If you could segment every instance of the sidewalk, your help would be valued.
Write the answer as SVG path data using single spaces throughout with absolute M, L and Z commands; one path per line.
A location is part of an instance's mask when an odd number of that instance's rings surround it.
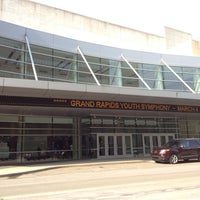
M 131 159 L 111 160 L 84 160 L 74 161 L 56 162 L 44 163 L 30 164 L 6 166 L 0 166 L 0 177 L 5 177 L 9 176 L 20 175 L 29 173 L 33 172 L 42 171 L 50 169 L 68 167 L 85 166 L 100 165 L 113 164 L 132 163 L 146 162 L 150 162 L 153 161 L 149 158 L 139 158 L 137 159 Z

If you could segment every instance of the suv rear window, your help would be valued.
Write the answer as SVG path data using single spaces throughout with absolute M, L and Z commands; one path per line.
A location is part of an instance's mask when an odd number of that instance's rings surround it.
M 199 144 L 197 140 L 192 140 L 190 141 L 189 142 L 189 146 L 195 148 L 199 147 Z

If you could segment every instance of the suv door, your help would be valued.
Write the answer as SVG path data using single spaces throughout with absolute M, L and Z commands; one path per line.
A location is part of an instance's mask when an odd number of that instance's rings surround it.
M 189 141 L 187 140 L 182 140 L 181 142 L 180 140 L 179 147 L 179 158 L 184 159 L 185 160 L 190 159 L 192 153 L 191 150 L 189 143 Z
M 191 140 L 189 141 L 190 151 L 190 157 L 193 158 L 198 158 L 199 154 L 199 143 L 195 140 Z

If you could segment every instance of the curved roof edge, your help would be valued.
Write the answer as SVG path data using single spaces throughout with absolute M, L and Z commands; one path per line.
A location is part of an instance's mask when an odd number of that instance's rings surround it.
M 152 90 L 150 91 L 139 88 L 122 88 L 106 86 L 101 86 L 91 85 L 72 83 L 54 82 L 44 81 L 26 80 L 22 79 L 6 78 L 0 78 L 0 95 L 23 96 L 37 97 L 54 98 L 65 98 L 91 100 L 96 100 L 119 101 L 147 103 L 156 103 L 171 104 L 194 105 L 199 106 L 199 95 L 189 93 L 181 92 L 176 92 L 172 91 L 164 92 L 161 90 Z
M 77 52 L 77 47 L 79 46 L 85 55 L 97 57 L 114 59 L 118 60 L 121 59 L 121 53 L 125 56 L 128 61 L 132 62 L 141 63 L 154 64 L 158 65 L 161 64 L 161 57 L 170 65 L 176 66 L 199 67 L 200 63 L 200 57 L 189 56 L 173 55 L 159 53 L 139 51 L 137 50 L 133 50 L 118 48 L 81 41 L 64 37 L 28 28 L 2 21 L 0 21 L 0 27 L 1 31 L 0 33 L 0 37 L 3 37 L 24 42 L 25 40 L 24 36 L 27 35 L 31 44 L 47 47 L 75 53 Z

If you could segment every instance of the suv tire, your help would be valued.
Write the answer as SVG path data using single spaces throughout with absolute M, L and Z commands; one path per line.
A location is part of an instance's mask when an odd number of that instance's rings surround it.
M 177 164 L 178 162 L 178 156 L 176 154 L 172 154 L 169 159 L 169 163 L 172 164 Z

